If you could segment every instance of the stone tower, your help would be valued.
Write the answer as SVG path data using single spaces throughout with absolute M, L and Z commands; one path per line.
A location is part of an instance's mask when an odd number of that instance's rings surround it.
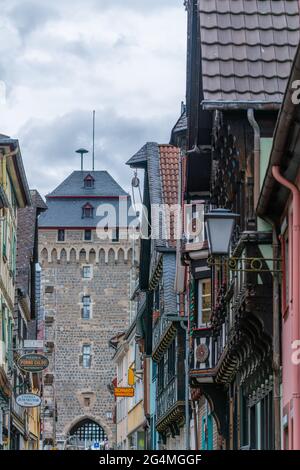
M 44 373 L 44 401 L 42 425 L 44 446 L 57 444 L 61 447 L 67 444 L 86 448 L 95 443 L 112 447 L 115 443 L 115 431 L 113 421 L 113 411 L 114 399 L 111 393 L 111 385 L 115 375 L 109 340 L 128 326 L 129 318 L 130 281 L 134 264 L 133 242 L 127 236 L 128 219 L 124 212 L 131 202 L 129 196 L 106 171 L 75 171 L 46 197 L 48 209 L 39 219 L 39 246 L 42 269 L 42 291 L 44 308 L 45 336 L 45 348 L 50 362 L 49 367 Z M 108 231 L 104 221 L 108 206 L 115 208 L 117 219 L 114 228 Z M 103 234 L 108 232 L 112 235 L 105 240 Z M 124 217 L 120 216 L 122 205 Z

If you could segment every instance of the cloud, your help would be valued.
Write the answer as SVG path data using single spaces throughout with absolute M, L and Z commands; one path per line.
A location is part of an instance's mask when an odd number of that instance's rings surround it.
M 23 159 L 25 163 L 25 167 L 31 181 L 39 181 L 38 188 L 44 195 L 51 190 L 74 169 L 80 169 L 80 157 L 74 152 L 82 146 L 91 152 L 84 159 L 84 169 L 92 169 L 92 114 L 86 111 L 76 110 L 50 122 L 41 122 L 32 121 L 27 123 L 20 131 L 20 136 Z M 100 114 L 96 114 L 95 163 L 95 169 L 109 169 L 113 177 L 123 186 L 125 190 L 129 191 L 132 172 L 124 163 L 147 141 L 152 140 L 154 135 L 158 142 L 167 142 L 169 136 L 165 134 L 165 129 L 169 129 L 173 123 L 171 119 L 160 118 L 156 121 L 128 118 L 117 115 L 114 109 L 106 109 Z
M 46 5 L 40 1 L 39 2 L 29 1 L 19 1 L 11 3 L 13 6 L 9 8 L 8 12 L 8 16 L 11 20 L 22 37 L 26 37 L 30 33 L 37 29 L 39 29 L 42 27 L 48 22 L 58 17 L 58 11 L 53 8 L 50 4 Z
M 1 110 L 2 120 L 0 132 L 19 138 L 22 152 L 30 184 L 44 193 L 55 187 L 68 172 L 80 166 L 74 151 L 78 147 L 91 145 L 91 117 L 93 108 L 97 110 L 97 134 L 96 149 L 100 167 L 112 172 L 122 185 L 129 185 L 129 172 L 123 163 L 148 140 L 168 143 L 171 128 L 178 117 L 181 101 L 185 94 L 186 18 L 182 0 L 82 0 L 39 1 L 11 0 L 3 3 L 0 33 L 0 79 L 5 81 L 7 92 L 7 103 Z

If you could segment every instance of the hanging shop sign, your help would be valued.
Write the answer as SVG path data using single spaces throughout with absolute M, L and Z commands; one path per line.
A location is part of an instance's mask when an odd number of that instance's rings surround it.
M 24 349 L 43 349 L 44 345 L 44 341 L 42 340 L 24 340 Z
M 16 398 L 16 402 L 19 406 L 27 408 L 31 408 L 40 406 L 41 404 L 41 400 L 40 396 L 37 395 L 32 393 L 28 393 L 26 394 L 22 394 L 17 396 Z
M 22 370 L 26 372 L 30 372 L 34 373 L 43 371 L 45 369 L 49 366 L 49 361 L 47 357 L 43 355 L 35 353 L 31 353 L 33 354 L 26 354 L 20 357 L 17 362 L 18 367 Z
M 132 387 L 115 387 L 114 390 L 114 396 L 117 397 L 134 397 L 134 388 Z

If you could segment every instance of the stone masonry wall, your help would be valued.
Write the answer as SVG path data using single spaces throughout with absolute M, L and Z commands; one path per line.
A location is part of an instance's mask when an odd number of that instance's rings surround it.
M 50 366 L 44 375 L 46 395 L 50 404 L 57 403 L 57 422 L 52 418 L 52 424 L 44 423 L 48 438 L 56 426 L 56 439 L 64 440 L 74 424 L 87 417 L 92 419 L 102 426 L 108 436 L 110 446 L 114 445 L 116 431 L 108 413 L 113 411 L 114 400 L 108 388 L 116 374 L 112 360 L 113 351 L 109 347 L 108 342 L 114 335 L 125 330 L 128 325 L 129 313 L 129 299 L 130 271 L 132 260 L 131 242 L 122 240 L 118 243 L 96 240 L 92 242 L 83 242 L 81 230 L 66 231 L 66 242 L 56 242 L 56 230 L 39 230 L 40 259 L 42 264 L 42 289 L 45 312 L 45 337 Z M 92 317 L 89 321 L 81 319 L 82 298 L 85 294 L 91 296 L 92 306 Z M 92 353 L 91 367 L 87 369 L 80 365 L 80 359 L 83 344 L 90 344 Z M 82 267 L 88 264 L 92 265 L 93 274 L 90 280 L 82 278 Z M 53 385 L 46 385 L 52 373 L 54 377 Z M 90 406 L 85 406 L 86 402 L 85 398 L 89 398 Z

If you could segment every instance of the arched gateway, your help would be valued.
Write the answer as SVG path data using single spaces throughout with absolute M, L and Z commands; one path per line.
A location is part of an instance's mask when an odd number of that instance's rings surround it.
M 70 434 L 69 442 L 71 446 L 88 449 L 93 448 L 105 449 L 108 439 L 106 434 L 103 428 L 97 423 L 91 419 L 87 418 L 80 421 L 73 426 L 70 431 L 69 436 Z

